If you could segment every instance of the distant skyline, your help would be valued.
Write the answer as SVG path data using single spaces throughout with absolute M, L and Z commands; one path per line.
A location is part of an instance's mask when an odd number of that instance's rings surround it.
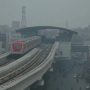
M 43 25 L 56 26 L 63 27 L 67 26 L 68 24 L 68 28 L 72 28 L 83 27 L 90 25 L 90 0 L 0 0 L 0 25 L 4 25 L 5 24 L 10 26 L 13 20 L 17 21 L 21 21 L 22 7 L 22 6 L 26 6 L 26 10 L 27 22 L 28 26 L 36 26 Z M 67 21 L 69 23 L 66 25 Z

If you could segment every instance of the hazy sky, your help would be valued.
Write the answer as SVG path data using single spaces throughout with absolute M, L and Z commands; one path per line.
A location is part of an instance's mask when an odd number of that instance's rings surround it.
M 77 27 L 81 26 L 80 27 L 88 26 L 86 25 L 90 24 L 90 0 L 0 0 L 0 24 L 6 24 L 10 25 L 13 19 L 14 20 L 21 20 L 21 10 L 22 6 L 26 6 L 27 18 L 28 27 L 29 26 L 44 25 L 48 25 L 57 26 L 65 27 L 65 22 L 67 21 L 69 24 L 69 28 Z

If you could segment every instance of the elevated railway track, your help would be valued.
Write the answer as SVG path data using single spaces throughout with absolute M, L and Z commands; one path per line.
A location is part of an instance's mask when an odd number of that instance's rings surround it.
M 24 87 L 24 88 L 27 87 L 28 84 L 30 84 L 30 85 L 37 80 L 40 79 L 42 76 L 50 68 L 53 61 L 52 61 L 55 54 L 56 50 L 58 46 L 58 43 L 56 43 L 53 46 L 52 45 L 44 45 L 44 47 L 42 47 L 36 50 L 38 52 L 35 53 L 35 51 L 33 51 L 34 53 L 33 57 L 30 57 L 30 54 L 29 55 L 26 55 L 26 58 L 25 57 L 22 57 L 22 59 L 18 61 L 17 60 L 11 63 L 10 63 L 11 65 L 10 64 L 8 69 L 5 69 L 6 68 L 6 66 L 2 68 L 3 69 L 3 72 L 5 72 L 5 73 L 3 73 L 3 75 L 0 75 L 0 90 L 16 90 L 16 88 L 14 88 L 14 85 L 16 86 L 17 84 L 16 83 L 18 83 L 18 85 L 20 84 L 21 85 L 22 84 L 22 87 L 21 88 L 19 86 L 17 90 L 24 90 L 24 89 L 20 89 Z M 26 82 L 26 80 L 24 81 L 24 79 L 29 77 L 31 78 L 27 79 L 27 82 Z M 24 62 L 23 59 L 26 59 Z M 31 81 L 28 83 L 28 80 Z M 19 63 L 16 65 L 16 63 Z M 12 68 L 11 71 L 10 68 Z M 0 71 L 2 71 L 1 68 Z M 20 83 L 20 82 L 23 82 L 23 83 Z M 27 83 L 27 84 L 24 84 L 24 83 Z M 14 67 L 13 69 L 12 67 Z M 1 74 L 2 72 L 0 73 Z M 23 86 L 26 85 L 26 86 Z M 15 63 L 15 62 L 17 62 Z M 37 75 L 39 75 L 37 76 Z M 33 78 L 33 77 L 35 77 Z M 32 54 L 32 53 L 31 53 Z M 31 56 L 32 56 L 32 55 Z M 13 63 L 14 63 L 14 64 Z M 8 65 L 7 65 L 8 66 Z M 15 66 L 14 65 L 15 65 Z M 16 68 L 17 67 L 17 68 Z M 4 69 L 5 69 L 5 70 Z M 7 71 L 8 71 L 8 72 Z M 7 72 L 7 73 L 6 73 Z M 35 73 L 36 73 L 36 74 Z M 24 82 L 23 82 L 24 81 Z M 24 84 L 24 85 L 23 84 Z
M 24 72 L 27 69 L 29 68 L 29 70 L 31 70 L 37 66 L 43 61 L 43 59 L 45 59 L 45 57 L 46 57 L 50 50 L 50 46 L 48 45 L 48 46 L 47 45 L 41 48 L 41 49 L 39 49 L 38 53 L 35 55 L 31 59 L 26 62 L 23 63 L 23 62 L 21 66 L 18 66 L 18 68 L 13 68 L 14 66 L 12 66 L 12 68 L 6 69 L 5 68 L 2 68 L 0 69 L 1 72 L 0 72 L 0 84 L 3 84 L 5 82 L 20 74 L 20 73 Z M 9 64 L 7 65 L 7 68 Z M 12 68 L 13 68 L 13 69 Z
M 0 67 L 5 65 L 6 64 L 11 61 L 13 61 L 13 59 L 11 60 L 6 58 L 10 55 L 10 52 L 6 52 L 8 53 L 4 53 L 0 55 Z

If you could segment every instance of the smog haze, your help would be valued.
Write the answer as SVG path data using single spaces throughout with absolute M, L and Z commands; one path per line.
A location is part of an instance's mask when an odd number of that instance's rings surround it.
M 90 0 L 0 0 L 0 24 L 3 25 L 1 24 L 6 24 L 10 25 L 13 20 L 17 20 L 21 21 L 21 17 L 22 13 L 21 15 L 22 6 L 26 6 L 26 10 L 27 22 L 28 26 L 32 26 L 45 25 L 58 26 L 65 27 L 65 23 L 68 22 L 70 28 L 81 27 L 82 27 L 86 26 L 90 24 L 90 19 L 89 21 L 90 15 Z

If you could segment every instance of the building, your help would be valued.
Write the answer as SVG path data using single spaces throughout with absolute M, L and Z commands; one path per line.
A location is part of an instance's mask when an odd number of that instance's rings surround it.
M 71 48 L 72 56 L 73 60 L 76 60 L 81 63 L 81 61 L 87 61 L 89 56 L 89 49 L 87 44 L 88 44 L 90 43 L 85 43 L 83 39 L 79 36 L 77 34 L 76 38 L 75 35 L 72 39 Z
M 0 41 L 2 44 L 1 43 L 1 48 L 2 52 L 4 52 L 8 50 L 9 50 L 9 45 L 10 47 L 9 43 L 10 45 L 10 36 L 11 28 L 9 26 L 5 25 L 0 25 Z
M 12 21 L 12 30 L 15 30 L 20 28 L 20 22 L 18 21 Z
M 47 39 L 56 39 L 57 36 L 59 36 L 59 30 L 57 29 L 42 29 L 44 30 L 39 30 L 38 33 L 39 35 L 43 36 Z
M 71 60 L 71 42 L 61 42 L 59 46 L 59 57 L 66 60 Z

